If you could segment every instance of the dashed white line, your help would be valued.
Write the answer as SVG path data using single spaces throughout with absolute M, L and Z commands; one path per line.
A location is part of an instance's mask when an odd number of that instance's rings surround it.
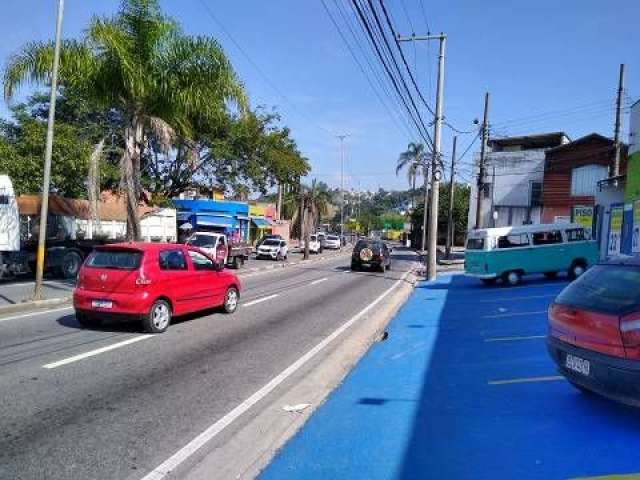
M 55 308 L 57 309 L 40 310 L 24 314 L 13 316 L 8 317 L 0 318 L 0 322 L 1 322 L 34 316 L 39 315 L 43 315 L 49 313 L 74 309 L 70 306 L 69 307 Z
M 145 340 L 153 337 L 155 335 L 141 335 L 128 339 L 127 340 L 103 347 L 64 359 L 44 365 L 42 368 L 51 369 L 72 363 L 107 352 L 118 348 Z
M 410 272 L 407 272 L 389 288 L 374 300 L 366 307 L 341 326 L 257 391 L 217 421 L 209 426 L 201 433 L 142 478 L 142 480 L 162 480 L 203 446 L 275 389 L 289 377 L 302 367 L 335 339 L 374 308 L 406 279 Z
M 517 341 L 535 339 L 541 339 L 546 338 L 546 335 L 535 335 L 531 336 L 524 336 L 504 337 L 488 338 L 483 341 L 487 342 L 500 342 Z
M 482 318 L 500 318 L 514 316 L 522 316 L 533 315 L 546 314 L 548 310 L 542 310 L 542 311 L 520 312 L 506 313 L 487 315 L 483 315 Z
M 564 380 L 564 376 L 542 376 L 540 377 L 528 377 L 503 380 L 489 381 L 488 384 L 491 385 L 503 385 L 510 384 L 531 383 L 551 381 L 557 381 Z
M 243 304 L 244 307 L 246 307 L 261 303 L 265 301 L 266 301 L 270 300 L 279 296 L 279 294 L 274 294 L 254 300 Z
M 325 278 L 318 279 L 311 282 L 310 285 L 315 285 L 323 282 L 329 279 L 327 277 L 323 277 Z

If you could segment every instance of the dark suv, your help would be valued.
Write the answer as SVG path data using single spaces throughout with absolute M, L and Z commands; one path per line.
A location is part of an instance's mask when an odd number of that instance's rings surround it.
M 377 240 L 359 240 L 354 247 L 351 260 L 351 269 L 355 271 L 365 268 L 370 268 L 382 271 L 388 270 L 391 266 L 390 249 L 384 242 Z

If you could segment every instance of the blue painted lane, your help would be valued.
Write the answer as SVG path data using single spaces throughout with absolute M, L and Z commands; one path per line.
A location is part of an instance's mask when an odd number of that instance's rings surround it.
M 640 472 L 640 457 L 634 454 L 640 447 L 640 412 L 593 396 L 580 393 L 563 380 L 497 384 L 491 382 L 527 380 L 557 375 L 544 344 L 547 305 L 567 282 L 534 279 L 519 288 L 488 287 L 460 275 L 446 275 L 431 283 L 421 283 L 389 326 L 389 340 L 374 345 L 345 380 L 263 472 L 261 479 L 422 479 L 571 478 L 622 473 Z

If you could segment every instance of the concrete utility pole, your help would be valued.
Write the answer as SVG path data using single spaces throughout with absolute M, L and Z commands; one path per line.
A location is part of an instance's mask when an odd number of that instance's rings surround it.
M 64 0 L 58 0 L 55 39 L 54 54 L 51 79 L 50 102 L 49 108 L 45 152 L 43 184 L 40 217 L 38 242 L 36 262 L 36 278 L 33 299 L 38 300 L 42 299 L 42 286 L 44 267 L 49 194 L 52 153 L 54 133 L 55 112 L 57 88 L 57 79 L 59 64 L 62 25 L 64 6 Z
M 348 134 L 343 134 L 341 135 L 337 135 L 337 137 L 340 141 L 341 168 L 341 176 L 340 185 L 341 195 L 340 218 L 340 241 L 342 246 L 342 241 L 344 234 L 344 200 L 345 202 L 344 193 L 344 139 L 350 135 Z
M 431 197 L 429 221 L 429 236 L 427 260 L 427 272 L 426 276 L 427 280 L 431 280 L 435 279 L 437 271 L 437 249 L 438 227 L 439 193 L 440 178 L 442 174 L 441 165 L 442 158 L 441 153 L 441 134 L 443 118 L 444 76 L 444 67 L 446 43 L 446 36 L 441 33 L 439 37 L 440 43 L 438 69 L 436 109 L 435 116 L 434 135 L 433 139 L 434 147 L 432 162 L 431 183 Z
M 436 40 L 440 42 L 436 99 L 436 108 L 434 122 L 433 153 L 431 168 L 431 186 L 429 208 L 429 216 L 428 241 L 426 263 L 426 276 L 429 281 L 436 277 L 437 262 L 436 255 L 438 232 L 438 221 L 439 185 L 441 174 L 440 164 L 441 160 L 441 152 L 440 148 L 443 113 L 444 79 L 444 65 L 447 36 L 442 32 L 438 35 L 416 36 L 403 37 L 398 36 L 397 40 L 401 42 L 406 41 L 429 41 Z M 426 222 L 423 221 L 423 252 L 426 229 Z M 425 212 L 427 207 L 426 190 L 427 180 L 425 177 Z
M 485 96 L 483 121 L 481 129 L 481 147 L 479 167 L 479 172 L 477 182 L 476 214 L 475 225 L 476 229 L 482 228 L 482 215 L 483 193 L 485 166 L 485 159 L 487 147 L 488 135 L 488 124 L 489 104 L 490 96 L 489 92 L 486 92 Z
M 429 188 L 429 174 L 430 170 L 429 166 L 426 162 L 423 166 L 424 186 L 423 211 L 423 221 L 422 228 L 421 247 L 421 251 L 425 252 L 426 248 L 428 215 L 430 201 Z
M 446 258 L 449 259 L 451 254 L 451 250 L 453 242 L 455 230 L 453 222 L 454 197 L 455 189 L 454 182 L 456 154 L 457 140 L 457 136 L 453 136 L 453 141 L 450 176 L 449 197 L 449 205 L 447 227 L 446 252 Z
M 615 156 L 612 175 L 614 178 L 620 175 L 620 164 L 621 146 L 620 137 L 622 128 L 623 120 L 624 83 L 625 65 L 620 63 L 619 80 L 616 107 L 616 117 L 614 134 Z

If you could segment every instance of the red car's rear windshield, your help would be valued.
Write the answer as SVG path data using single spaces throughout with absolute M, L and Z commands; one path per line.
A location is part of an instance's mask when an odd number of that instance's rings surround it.
M 134 270 L 139 269 L 143 253 L 139 251 L 129 250 L 119 250 L 110 249 L 106 250 L 96 250 L 91 254 L 86 263 L 86 266 L 96 268 L 114 269 L 123 270 Z
M 617 315 L 623 315 L 640 307 L 640 268 L 632 266 L 612 265 L 596 265 L 564 289 L 556 299 L 556 303 L 586 310 Z

